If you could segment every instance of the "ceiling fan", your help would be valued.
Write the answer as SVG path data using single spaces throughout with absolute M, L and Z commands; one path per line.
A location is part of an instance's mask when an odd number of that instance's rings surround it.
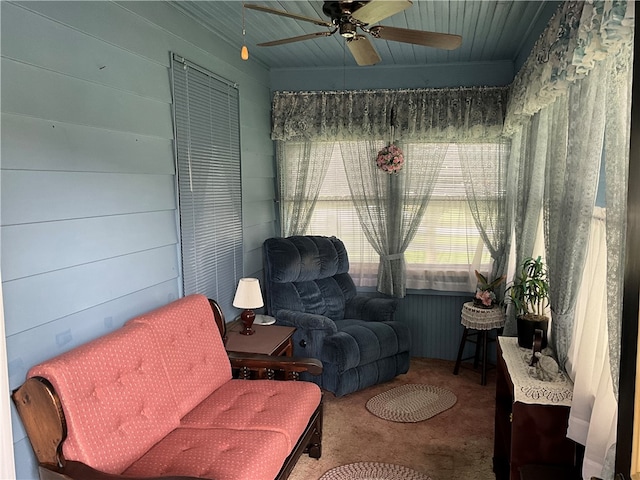
M 246 8 L 312 23 L 319 26 L 328 27 L 329 31 L 322 31 L 258 44 L 258 46 L 273 46 L 330 36 L 337 32 L 346 39 L 346 43 L 357 64 L 363 66 L 374 65 L 382 59 L 367 36 L 358 32 L 361 31 L 375 38 L 451 50 L 458 48 L 461 44 L 463 38 L 458 35 L 408 29 L 378 25 L 371 26 L 412 6 L 412 2 L 408 0 L 363 0 L 341 1 L 325 0 L 323 6 L 323 13 L 329 17 L 330 21 L 308 17 L 255 4 L 244 4 Z

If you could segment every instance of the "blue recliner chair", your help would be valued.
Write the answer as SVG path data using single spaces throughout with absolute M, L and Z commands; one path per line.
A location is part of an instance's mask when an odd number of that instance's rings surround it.
M 295 327 L 294 342 L 294 355 L 321 359 L 324 366 L 322 376 L 304 378 L 339 396 L 390 380 L 409 369 L 410 334 L 407 325 L 393 320 L 397 299 L 358 295 L 352 279 L 349 274 L 349 261 L 343 242 L 335 237 L 313 236 L 293 236 L 286 238 L 269 238 L 264 243 L 266 313 L 276 318 L 277 324 Z

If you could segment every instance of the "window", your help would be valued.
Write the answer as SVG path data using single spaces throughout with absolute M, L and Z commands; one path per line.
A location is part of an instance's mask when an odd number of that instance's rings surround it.
M 175 140 L 177 163 L 177 185 L 179 205 L 182 263 L 183 294 L 200 293 L 217 301 L 229 318 L 234 311 L 232 303 L 237 283 L 242 274 L 242 251 L 243 245 L 242 228 L 238 90 L 234 85 L 174 54 L 171 67 L 173 84 Z
M 492 259 L 479 233 L 467 201 L 467 196 L 461 168 L 458 144 L 450 144 L 429 202 L 416 234 L 405 253 L 407 269 L 407 288 L 473 292 L 476 286 L 475 269 L 488 273 L 491 269 Z M 350 272 L 358 286 L 376 287 L 379 256 L 368 242 L 361 228 L 352 200 L 339 148 L 333 148 L 333 154 L 325 166 L 327 172 L 306 234 L 334 235 L 343 240 L 349 253 Z M 475 199 L 480 202 L 497 202 L 500 194 L 497 179 L 494 194 Z M 415 143 L 405 146 L 405 152 L 410 149 L 412 155 L 420 155 L 425 149 L 424 144 Z M 497 164 L 502 144 L 495 143 L 495 164 Z M 482 151 L 492 151 L 493 145 L 482 144 Z M 459 147 L 473 150 L 473 145 L 463 144 Z M 293 201 L 283 197 L 282 202 Z M 487 162 L 486 155 L 483 164 Z

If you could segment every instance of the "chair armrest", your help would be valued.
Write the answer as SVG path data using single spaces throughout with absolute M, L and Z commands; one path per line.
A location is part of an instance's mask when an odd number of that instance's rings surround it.
M 324 331 L 328 336 L 338 332 L 335 322 L 326 316 L 283 309 L 276 312 L 276 317 L 278 325 L 284 325 L 294 327 L 303 330 L 309 330 Z
M 304 372 L 314 375 L 321 375 L 323 366 L 320 360 L 314 358 L 300 357 L 295 357 L 273 356 L 261 354 L 253 354 L 229 352 L 228 355 L 232 368 L 243 368 L 251 371 L 256 370 L 267 369 L 275 371 L 283 371 L 288 377 L 290 373 L 294 372 L 298 374 Z
M 64 466 L 60 467 L 52 465 L 42 464 L 39 465 L 40 480 L 201 480 L 197 477 L 185 476 L 140 477 L 118 475 L 110 474 L 96 470 L 89 466 L 80 462 L 74 461 L 66 461 Z
M 398 302 L 397 298 L 378 297 L 372 297 L 361 295 L 357 295 L 345 304 L 345 318 L 359 319 L 373 321 L 393 321 Z
M 282 309 L 276 312 L 276 323 L 280 325 L 284 325 L 297 328 L 293 336 L 294 355 L 315 358 L 322 360 L 324 358 L 323 353 L 324 344 L 326 339 L 338 333 L 337 327 L 334 321 L 326 316 L 296 311 L 286 309 Z

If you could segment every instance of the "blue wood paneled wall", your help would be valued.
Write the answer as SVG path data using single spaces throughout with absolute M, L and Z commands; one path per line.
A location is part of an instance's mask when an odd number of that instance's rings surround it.
M 262 276 L 261 241 L 275 233 L 273 144 L 270 139 L 270 96 L 268 71 L 261 66 L 239 60 L 239 50 L 183 16 L 165 2 L 1 2 L 2 83 L 1 196 L 1 258 L 10 388 L 20 386 L 30 366 L 117 328 L 133 316 L 171 301 L 180 295 L 179 241 L 173 153 L 169 59 L 171 50 L 238 84 L 240 92 L 245 250 L 245 275 Z M 14 409 L 12 421 L 17 477 L 24 480 L 38 478 L 30 446 Z
M 270 90 L 279 72 L 270 72 L 255 62 L 241 62 L 238 45 L 230 45 L 163 2 L 1 2 L 1 86 L 0 243 L 10 387 L 17 388 L 32 365 L 115 329 L 131 317 L 177 298 L 180 294 L 179 243 L 173 154 L 169 60 L 171 50 L 239 85 L 243 195 L 244 275 L 262 278 L 262 241 L 276 234 L 273 145 L 270 136 Z M 461 333 L 459 311 L 467 296 L 409 295 L 401 304 L 397 318 L 409 324 L 414 338 L 413 356 L 454 359 Z M 14 409 L 12 419 L 17 476 L 21 479 L 37 479 L 34 457 Z M 445 77 L 459 85 L 468 83 L 448 71 L 431 69 L 425 87 Z M 501 78 L 513 72 L 511 64 L 499 65 L 493 73 Z M 488 85 L 488 77 L 475 74 L 475 80 Z M 424 69 L 414 80 L 425 84 Z M 390 76 L 381 74 L 376 81 L 386 81 Z M 304 83 L 304 76 L 288 78 Z M 375 86 L 395 88 L 387 83 Z
M 466 87 L 475 86 L 505 86 L 511 83 L 515 74 L 513 61 L 467 63 L 446 65 L 426 65 L 406 67 L 377 66 L 367 67 L 349 67 L 290 69 L 272 69 L 271 74 L 271 88 L 275 91 L 303 91 L 375 89 Z
M 411 293 L 404 298 L 400 300 L 395 318 L 409 326 L 413 339 L 411 355 L 418 357 L 438 358 L 448 360 L 455 360 L 463 330 L 460 320 L 462 305 L 471 299 L 471 294 L 462 294 L 442 295 L 438 294 L 426 295 Z

